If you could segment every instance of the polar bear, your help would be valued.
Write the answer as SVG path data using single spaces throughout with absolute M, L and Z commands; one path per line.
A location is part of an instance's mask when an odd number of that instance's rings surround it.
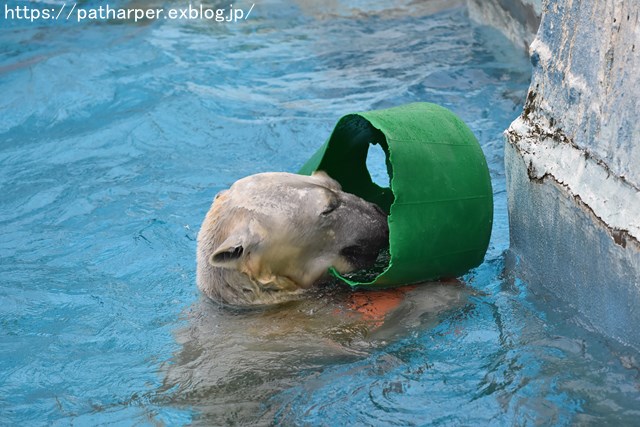
M 228 189 L 217 194 L 198 234 L 197 251 L 197 285 L 210 298 L 226 304 L 238 306 L 277 303 L 291 299 L 292 295 L 327 280 L 330 266 L 343 274 L 373 265 L 381 249 L 388 246 L 388 231 L 387 216 L 379 207 L 341 189 L 340 184 L 321 171 L 309 176 L 278 172 L 254 174 L 237 181 Z

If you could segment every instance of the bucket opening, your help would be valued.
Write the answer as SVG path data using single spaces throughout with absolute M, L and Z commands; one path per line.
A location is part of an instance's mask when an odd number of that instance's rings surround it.
M 371 142 L 368 147 L 368 151 L 366 161 L 366 166 L 373 183 L 384 189 L 390 189 L 390 177 L 388 171 L 388 161 L 386 153 L 380 145 L 374 142 Z

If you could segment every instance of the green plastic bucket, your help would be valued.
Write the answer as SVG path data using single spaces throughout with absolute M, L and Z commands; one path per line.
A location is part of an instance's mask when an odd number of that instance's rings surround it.
M 448 277 L 456 277 L 481 264 L 488 246 L 492 227 L 493 201 L 490 176 L 485 157 L 477 140 L 465 123 L 448 109 L 429 103 L 415 103 L 387 109 L 345 115 L 338 122 L 326 143 L 308 160 L 299 173 L 308 175 L 317 170 L 323 170 L 340 183 L 344 190 L 378 205 L 389 214 L 389 264 L 374 280 L 367 282 L 350 281 L 332 269 L 332 274 L 351 285 L 375 288 L 391 287 Z M 365 164 L 370 144 L 380 144 L 386 155 L 386 164 L 392 188 L 382 188 L 373 182 Z

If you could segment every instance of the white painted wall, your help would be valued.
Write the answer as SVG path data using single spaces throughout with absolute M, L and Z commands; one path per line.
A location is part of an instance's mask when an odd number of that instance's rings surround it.
M 640 3 L 634 0 L 545 0 L 542 9 L 543 15 L 537 35 L 530 47 L 533 77 L 523 114 L 508 128 L 505 160 L 508 184 L 511 243 L 511 251 L 529 273 L 526 281 L 548 287 L 583 312 L 594 327 L 640 349 L 640 309 L 640 236 Z
M 470 16 L 479 23 L 496 27 L 515 43 L 529 51 L 532 65 L 532 81 L 524 111 L 506 132 L 505 162 L 508 195 L 511 245 L 509 256 L 516 273 L 532 286 L 544 286 L 581 311 L 593 328 L 640 349 L 640 262 L 640 3 L 636 0 L 467 0 Z

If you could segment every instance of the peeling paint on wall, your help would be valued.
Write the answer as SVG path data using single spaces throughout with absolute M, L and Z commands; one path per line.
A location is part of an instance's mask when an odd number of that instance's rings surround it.
M 580 310 L 594 327 L 629 344 L 640 347 L 640 334 L 634 328 L 640 320 L 640 244 L 640 73 L 640 57 L 635 50 L 640 44 L 640 4 L 634 1 L 608 1 L 546 0 L 542 8 L 543 15 L 537 35 L 530 48 L 533 77 L 523 114 L 505 131 L 507 142 L 505 158 L 508 186 L 511 244 L 511 251 L 529 273 L 526 279 L 531 283 L 548 287 Z
M 515 120 L 507 131 L 507 138 L 517 149 L 527 165 L 530 180 L 541 180 L 547 176 L 565 188 L 567 194 L 584 204 L 614 236 L 623 235 L 640 242 L 640 190 L 623 178 L 615 175 L 609 168 L 607 164 L 592 157 L 588 150 L 581 149 L 557 129 L 552 127 L 549 123 L 541 123 L 541 119 L 533 121 L 526 114 Z

